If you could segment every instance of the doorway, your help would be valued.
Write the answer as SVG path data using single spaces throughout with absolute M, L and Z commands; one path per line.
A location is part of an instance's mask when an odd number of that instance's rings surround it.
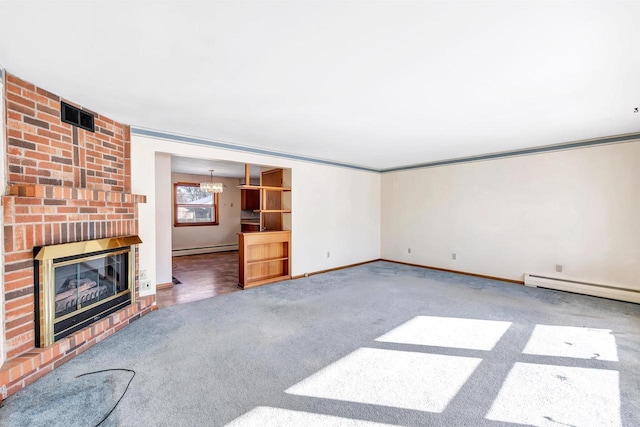
M 195 211 L 195 207 L 186 206 L 182 211 L 178 211 L 176 189 L 172 187 L 171 208 L 172 214 L 171 235 L 172 261 L 172 282 L 157 286 L 157 306 L 161 308 L 218 296 L 240 291 L 239 274 L 238 233 L 283 229 L 282 216 L 261 214 L 261 210 L 267 205 L 274 210 L 275 197 L 270 191 L 246 190 L 238 187 L 245 185 L 261 185 L 263 178 L 271 186 L 282 186 L 282 168 L 263 165 L 250 165 L 248 175 L 244 163 L 171 156 L 171 180 L 174 187 L 179 183 L 191 184 L 193 192 L 198 192 L 200 182 L 220 182 L 223 186 L 223 191 L 217 195 L 217 206 L 207 211 L 198 206 L 200 210 L 214 216 L 207 219 L 209 223 L 201 225 L 177 225 L 176 217 L 185 212 Z M 198 204 L 207 198 L 204 193 L 201 198 L 193 196 Z M 256 203 L 249 196 L 261 193 Z M 194 222 L 202 221 L 201 215 Z M 216 199 L 209 196 L 208 201 Z M 290 218 L 285 223 L 290 224 Z

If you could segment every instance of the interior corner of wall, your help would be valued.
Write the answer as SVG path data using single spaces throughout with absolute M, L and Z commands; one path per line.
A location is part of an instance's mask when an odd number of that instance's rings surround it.
M 0 102 L 0 131 L 0 166 L 1 173 L 0 180 L 0 195 L 6 195 L 7 177 L 6 159 L 5 155 L 6 151 L 5 140 L 5 127 L 4 98 Z M 0 365 L 4 364 L 5 356 L 5 344 L 4 299 L 4 281 L 2 279 L 0 289 L 0 349 Z M 0 252 L 0 277 L 4 278 L 4 244 Z M 4 70 L 0 64 L 0 94 L 4 94 Z M 4 242 L 4 215 L 0 215 L 0 242 Z

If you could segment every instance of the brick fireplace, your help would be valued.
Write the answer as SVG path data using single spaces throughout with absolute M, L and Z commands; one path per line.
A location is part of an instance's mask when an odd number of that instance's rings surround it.
M 50 345 L 36 348 L 36 303 L 34 283 L 34 247 L 136 235 L 138 227 L 137 203 L 146 203 L 146 196 L 131 194 L 130 169 L 130 135 L 128 127 L 73 103 L 5 72 L 3 101 L 5 109 L 6 166 L 8 182 L 8 194 L 2 196 L 4 236 L 3 249 L 4 272 L 3 279 L 4 311 L 3 347 L 5 363 L 0 367 L 0 393 L 4 399 L 151 310 L 155 304 L 155 296 L 140 297 L 138 293 L 138 245 L 131 246 L 135 282 L 133 304 L 105 316 L 93 323 L 62 338 Z M 94 117 L 95 133 L 61 121 L 61 101 L 88 112 Z

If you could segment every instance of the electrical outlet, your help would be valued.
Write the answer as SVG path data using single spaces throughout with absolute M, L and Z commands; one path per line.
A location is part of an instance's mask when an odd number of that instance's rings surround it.
M 456 260 L 457 259 L 457 255 L 456 253 L 452 253 L 451 257 L 452 257 L 453 260 Z
M 327 258 L 330 258 L 330 252 L 327 252 L 327 256 L 326 254 Z
M 555 268 L 556 272 L 557 272 L 561 273 L 563 270 L 563 266 L 558 264 L 558 265 L 555 266 Z
M 148 280 L 143 280 L 141 281 L 140 282 L 140 290 L 143 291 L 150 290 L 150 281 Z
M 147 270 L 140 270 L 139 273 L 139 278 L 142 282 L 142 280 L 146 280 L 148 278 L 147 275 Z
M 407 252 L 410 254 L 411 252 L 411 248 L 408 248 Z

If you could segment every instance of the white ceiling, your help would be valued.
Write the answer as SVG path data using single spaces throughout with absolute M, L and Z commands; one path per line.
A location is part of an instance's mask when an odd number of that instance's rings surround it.
M 640 131 L 640 115 L 632 112 L 640 103 L 640 2 L 508 2 L 290 1 L 123 2 L 2 1 L 0 13 L 0 64 L 9 72 L 117 120 L 135 126 L 378 169 L 573 141 Z
M 244 164 L 242 163 L 218 160 L 212 160 L 191 158 L 176 156 L 172 156 L 171 161 L 171 166 L 172 172 L 177 173 L 192 174 L 210 176 L 210 170 L 214 169 L 213 177 L 245 178 L 245 173 Z M 261 165 L 252 164 L 250 167 L 250 178 L 260 178 Z

